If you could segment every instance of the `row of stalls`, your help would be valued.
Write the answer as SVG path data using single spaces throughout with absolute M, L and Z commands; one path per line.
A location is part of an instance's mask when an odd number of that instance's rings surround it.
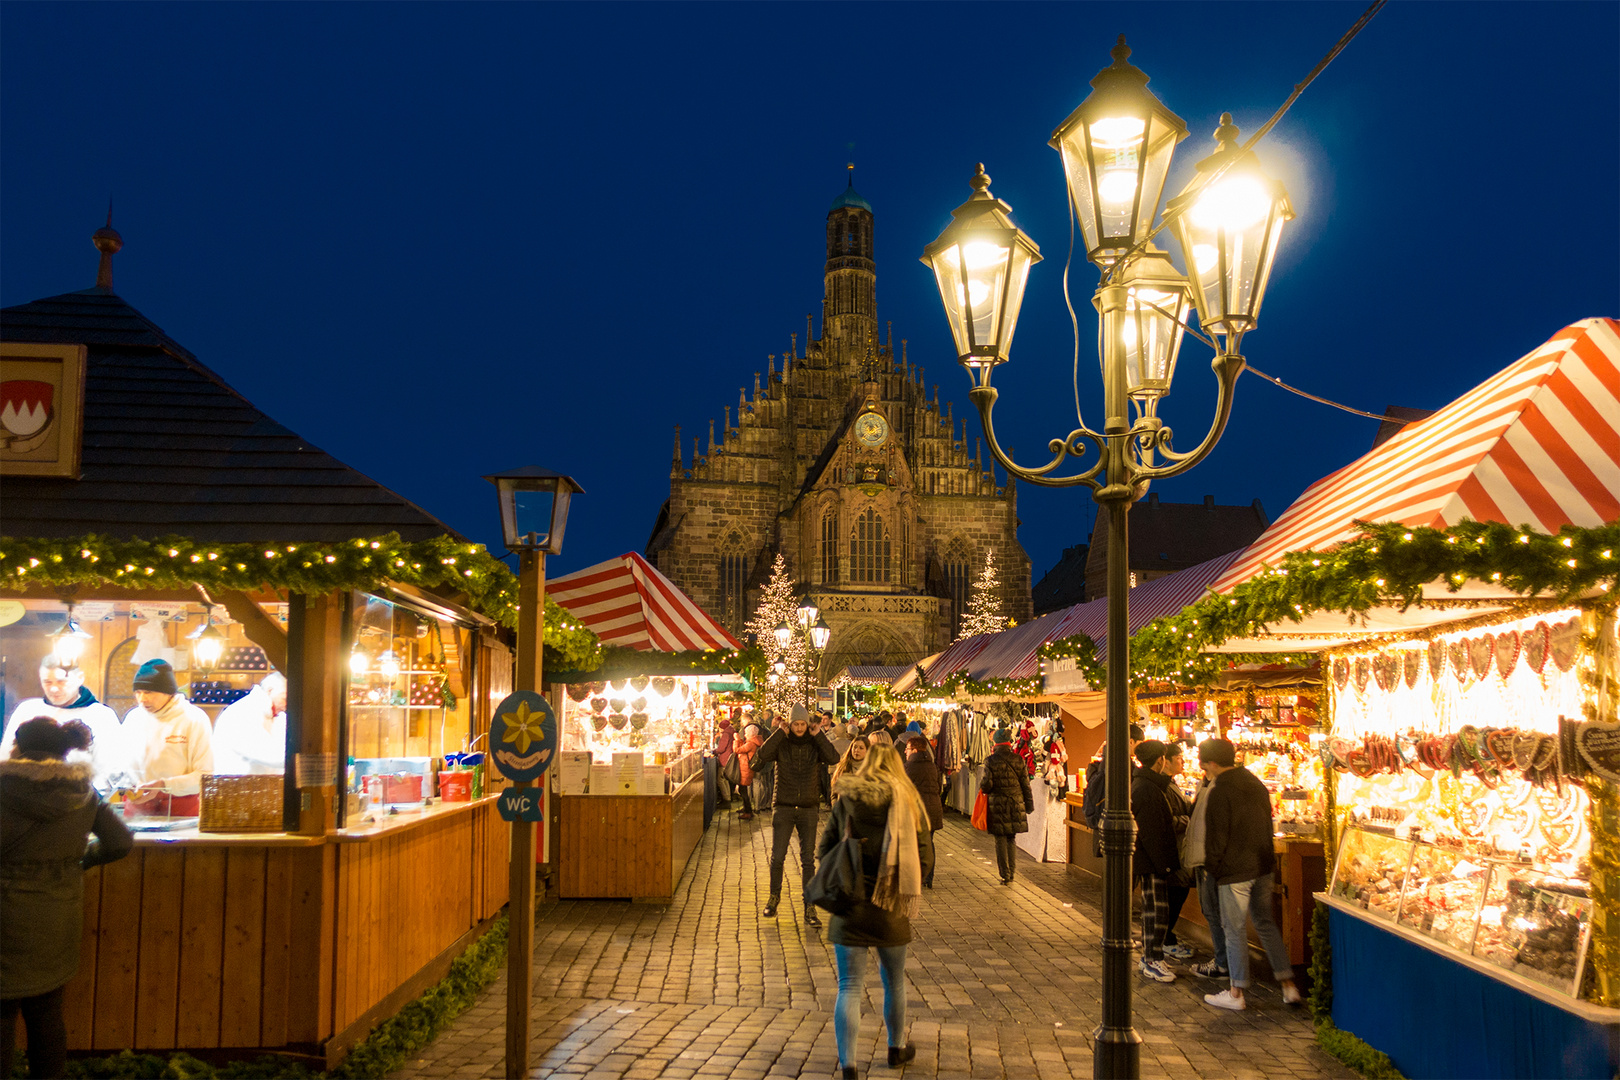
M 24 417 L 28 438 L 8 426 L 0 460 L 6 495 L 0 628 L 5 719 L 50 705 L 42 678 L 80 710 L 96 699 L 96 778 L 137 836 L 132 856 L 86 873 L 80 972 L 65 992 L 69 1047 L 74 1051 L 276 1049 L 333 1064 L 370 1029 L 430 985 L 506 904 L 509 828 L 497 815 L 489 779 L 465 758 L 487 733 L 491 706 L 512 689 L 511 651 L 484 588 L 507 571 L 436 518 L 281 427 L 111 290 L 109 270 L 101 286 L 0 311 L 5 417 Z M 161 769 L 130 723 L 136 671 L 151 660 L 166 661 L 200 722 L 158 748 L 183 763 Z M 167 772 L 165 795 L 139 790 Z
M 1250 548 L 1132 589 L 1130 629 L 1189 640 L 1194 617 L 1262 595 L 1286 596 L 1288 612 L 1224 638 L 1200 638 L 1202 648 L 1229 658 L 1213 680 L 1137 675 L 1131 688 L 1132 712 L 1151 738 L 1229 737 L 1272 793 L 1279 865 L 1278 917 L 1298 973 L 1331 978 L 1333 1022 L 1385 1052 L 1410 1076 L 1613 1076 L 1620 1067 L 1620 743 L 1615 706 L 1620 694 L 1612 573 L 1574 595 L 1529 586 L 1551 570 L 1457 572 L 1424 583 L 1416 596 L 1392 596 L 1375 566 L 1400 566 L 1405 553 L 1358 547 L 1373 605 L 1334 611 L 1319 580 L 1289 592 L 1284 557 L 1313 572 L 1372 521 L 1450 531 L 1425 537 L 1395 530 L 1392 542 L 1518 545 L 1546 535 L 1537 558 L 1555 568 L 1616 557 L 1610 535 L 1620 514 L 1620 323 L 1599 318 L 1575 324 L 1461 398 L 1308 489 Z M 946 716 L 1057 708 L 1065 723 L 1071 788 L 1101 740 L 1101 694 L 1087 692 L 1081 660 L 1036 660 L 1041 645 L 1085 632 L 1106 656 L 1105 602 L 1094 602 L 991 636 L 957 643 L 895 684 L 898 693 L 964 676 L 982 689 L 996 679 L 1041 679 L 977 697 L 956 688 L 924 704 Z M 1089 828 L 1070 819 L 1069 860 L 1100 873 Z M 1329 956 L 1312 957 L 1314 919 L 1324 919 Z M 1512 527 L 1488 534 L 1468 522 L 1497 522 Z M 1181 917 L 1201 922 L 1195 900 Z

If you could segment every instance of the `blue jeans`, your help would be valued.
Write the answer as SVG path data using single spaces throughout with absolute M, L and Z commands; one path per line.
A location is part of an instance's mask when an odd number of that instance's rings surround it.
M 1199 902 L 1201 910 L 1210 933 L 1214 958 L 1224 968 L 1228 962 L 1226 958 L 1226 937 L 1222 923 L 1223 919 L 1220 903 L 1218 886 L 1215 878 L 1200 868 L 1197 872 Z
M 1293 980 L 1293 972 L 1290 954 L 1279 930 L 1272 917 L 1273 873 L 1267 873 L 1251 881 L 1218 886 L 1219 898 L 1231 984 L 1241 990 L 1249 985 L 1247 927 L 1248 920 L 1252 919 L 1258 936 L 1277 980 Z
M 835 1006 L 835 1031 L 840 1063 L 845 1066 L 854 1065 L 859 1035 L 861 1001 L 868 959 L 868 947 L 835 945 L 839 985 Z M 906 1009 L 905 968 L 907 945 L 877 948 L 884 995 L 884 1017 L 890 1046 L 903 1047 Z

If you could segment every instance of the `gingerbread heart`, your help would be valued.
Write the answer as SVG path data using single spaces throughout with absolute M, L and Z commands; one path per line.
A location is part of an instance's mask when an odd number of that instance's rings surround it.
M 1515 733 L 1513 729 L 1497 729 L 1486 732 L 1485 743 L 1486 749 L 1499 766 L 1508 766 L 1514 764 L 1514 755 Z
M 655 693 L 663 697 L 667 697 L 673 694 L 676 686 L 676 681 L 674 677 L 653 677 L 651 684 Z
M 1494 640 L 1493 635 L 1487 634 L 1468 640 L 1468 653 L 1471 668 L 1477 678 L 1483 679 L 1489 675 L 1492 667 Z
M 588 685 L 580 683 L 566 685 L 566 691 L 569 698 L 576 703 L 580 703 L 586 700 L 590 695 L 590 691 Z
M 1460 639 L 1450 643 L 1447 647 L 1448 659 L 1453 673 L 1459 683 L 1464 683 L 1467 679 L 1469 667 L 1468 660 L 1468 647 L 1466 639 Z
M 1427 657 L 1430 676 L 1432 680 L 1438 681 L 1444 669 L 1446 654 L 1446 647 L 1444 642 L 1437 640 L 1429 642 L 1427 649 Z
M 1420 651 L 1408 651 L 1403 654 L 1403 670 L 1404 682 L 1408 689 L 1414 688 L 1421 677 L 1424 661 L 1424 653 Z
M 608 704 L 606 697 L 597 697 L 590 700 L 590 707 L 593 713 L 600 714 L 604 713 Z
M 608 724 L 608 717 L 604 715 L 596 715 L 591 718 L 592 725 L 595 731 L 599 733 L 605 731 Z
M 1613 784 L 1620 784 L 1620 724 L 1608 724 L 1589 722 L 1581 725 L 1576 736 L 1577 750 L 1589 769 Z
M 1389 653 L 1382 653 L 1373 658 L 1372 665 L 1375 680 L 1380 690 L 1387 692 L 1393 688 L 1399 676 L 1400 666 L 1400 659 L 1397 654 Z
M 1341 691 L 1345 689 L 1349 681 L 1351 668 L 1350 661 L 1344 657 L 1338 657 L 1333 661 L 1332 670 L 1332 676 L 1336 685 Z
M 646 727 L 649 719 L 646 713 L 642 712 L 635 712 L 630 717 L 630 724 L 633 730 L 640 731 Z
M 622 678 L 609 681 L 612 689 L 617 692 L 623 691 L 629 680 Z
M 1546 622 L 1538 621 L 1534 626 L 1520 634 L 1521 650 L 1528 665 L 1537 674 L 1541 673 L 1548 657 L 1548 649 L 1550 641 L 1550 630 Z
M 629 716 L 622 712 L 616 712 L 607 718 L 610 725 L 616 730 L 623 730 L 627 725 L 629 721 Z
M 645 691 L 650 682 L 650 678 L 646 676 L 637 676 L 630 679 L 630 684 L 635 692 L 640 693 Z
M 1571 619 L 1550 629 L 1548 651 L 1549 657 L 1560 671 L 1567 672 L 1572 668 L 1580 647 L 1580 628 L 1578 619 Z
M 628 704 L 626 700 L 622 698 L 614 698 L 610 700 L 611 709 L 616 713 L 623 712 Z
M 637 697 L 631 704 L 632 711 L 640 713 L 645 711 L 647 704 L 647 699 L 644 697 Z
M 1364 692 L 1368 683 L 1371 672 L 1370 658 L 1362 656 L 1355 659 L 1353 669 L 1353 680 L 1358 692 Z
M 1496 634 L 1493 648 L 1496 670 L 1505 679 L 1509 676 L 1516 665 L 1521 649 L 1521 640 L 1519 632 L 1510 630 Z
M 1528 770 L 1532 766 L 1539 743 L 1540 737 L 1534 732 L 1519 732 L 1514 739 L 1513 752 L 1514 764 L 1521 770 Z

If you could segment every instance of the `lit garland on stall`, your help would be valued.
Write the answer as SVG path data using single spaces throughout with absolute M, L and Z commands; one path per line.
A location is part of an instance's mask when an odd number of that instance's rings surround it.
M 510 569 L 481 545 L 444 537 L 409 543 L 393 532 L 379 537 L 338 542 L 204 544 L 179 536 L 150 540 L 117 539 L 93 534 L 71 539 L 0 538 L 0 590 L 110 585 L 133 589 L 187 589 L 199 585 L 212 592 L 247 591 L 266 588 L 314 596 L 345 590 L 375 591 L 390 581 L 427 589 L 452 589 L 466 595 L 469 606 L 508 627 L 516 628 L 518 584 Z M 568 667 L 590 668 L 600 663 L 599 640 L 557 604 L 546 603 L 544 641 Z

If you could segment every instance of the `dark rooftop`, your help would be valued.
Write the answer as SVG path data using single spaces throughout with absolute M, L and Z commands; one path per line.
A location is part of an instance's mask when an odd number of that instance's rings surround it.
M 1058 563 L 1041 578 L 1032 589 L 1033 611 L 1038 617 L 1086 601 L 1086 575 L 1089 544 L 1079 544 L 1065 549 Z
M 1133 504 L 1129 516 L 1129 568 L 1147 580 L 1206 562 L 1254 543 L 1270 522 L 1258 498 L 1246 506 L 1217 505 L 1209 495 L 1202 503 L 1190 504 L 1160 502 L 1156 493 Z M 1108 535 L 1106 518 L 1099 513 L 1087 558 L 1087 599 L 1094 599 L 1107 595 L 1106 578 Z
M 1386 418 L 1380 424 L 1372 444 L 1373 450 L 1414 422 L 1423 420 L 1433 415 L 1436 410 L 1396 406 L 1387 406 L 1384 414 Z
M 458 533 L 426 511 L 317 448 L 261 412 L 156 325 L 108 289 L 99 288 L 39 300 L 0 311 L 0 339 L 9 342 L 72 343 L 88 346 L 80 480 L 9 475 L 3 479 L 3 530 L 6 535 L 53 538 L 98 533 L 131 539 L 178 534 L 209 542 L 334 541 L 397 532 L 408 541 Z

